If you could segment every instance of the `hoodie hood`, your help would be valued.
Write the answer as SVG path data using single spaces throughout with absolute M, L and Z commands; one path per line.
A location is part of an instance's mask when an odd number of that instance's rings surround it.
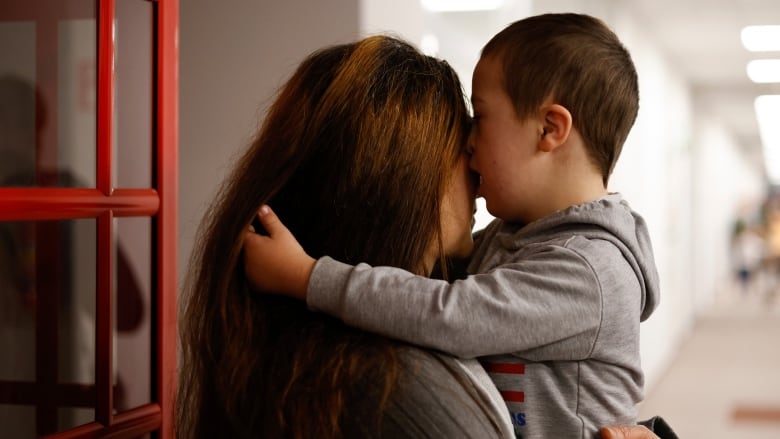
M 552 238 L 568 232 L 574 235 L 578 235 L 591 239 L 601 239 L 611 242 L 619 249 L 634 271 L 642 289 L 642 302 L 641 321 L 646 320 L 657 307 L 660 299 L 659 278 L 655 264 L 651 242 L 647 226 L 643 218 L 632 210 L 620 194 L 614 193 L 587 203 L 570 207 L 528 224 L 513 234 L 500 236 L 502 246 L 509 248 L 520 248 L 532 243 L 544 241 L 546 235 Z

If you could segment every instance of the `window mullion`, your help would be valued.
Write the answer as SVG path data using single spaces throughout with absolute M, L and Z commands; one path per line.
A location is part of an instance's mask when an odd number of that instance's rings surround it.
M 97 161 L 96 165 L 97 187 L 100 191 L 107 195 L 111 194 L 113 183 L 112 177 L 113 165 L 112 148 L 114 111 L 115 49 L 115 5 L 114 0 L 100 0 L 98 7 L 98 59 L 97 146 Z
M 95 361 L 96 405 L 96 421 L 107 426 L 112 425 L 113 405 L 113 311 L 113 274 L 114 260 L 113 213 L 109 210 L 97 218 L 97 287 L 96 310 L 96 357 Z
M 113 422 L 113 318 L 114 241 L 113 210 L 108 210 L 98 215 L 97 230 L 97 253 L 96 341 L 96 421 L 109 427 Z M 98 0 L 98 46 L 97 62 L 98 66 L 97 101 L 97 158 L 96 163 L 97 189 L 105 195 L 111 195 L 113 191 L 113 143 L 115 59 L 115 0 Z

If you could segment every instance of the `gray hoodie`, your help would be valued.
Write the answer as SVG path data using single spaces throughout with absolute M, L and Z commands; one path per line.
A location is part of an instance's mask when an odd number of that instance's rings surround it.
M 478 234 L 467 278 L 452 283 L 429 279 L 390 267 L 348 266 L 326 257 L 319 260 L 310 279 L 307 302 L 311 308 L 339 317 L 350 325 L 465 358 L 479 357 L 507 402 L 518 438 L 592 438 L 600 426 L 636 423 L 636 405 L 642 398 L 643 377 L 639 356 L 639 323 L 650 315 L 659 302 L 658 279 L 646 224 L 618 194 L 611 194 L 597 200 L 562 210 L 522 227 L 496 220 Z

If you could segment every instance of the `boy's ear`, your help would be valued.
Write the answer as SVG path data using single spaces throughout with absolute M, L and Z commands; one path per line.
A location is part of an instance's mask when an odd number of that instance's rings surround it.
M 549 104 L 542 107 L 542 131 L 539 146 L 541 150 L 549 152 L 566 142 L 572 129 L 572 117 L 570 112 L 564 106 L 557 104 Z

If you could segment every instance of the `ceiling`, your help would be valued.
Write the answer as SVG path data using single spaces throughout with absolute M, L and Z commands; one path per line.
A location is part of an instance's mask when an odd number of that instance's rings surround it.
M 694 111 L 705 112 L 725 126 L 748 155 L 760 165 L 762 159 L 760 137 L 754 111 L 754 98 L 763 94 L 780 94 L 780 84 L 756 84 L 750 81 L 746 74 L 746 64 L 753 59 L 780 58 L 780 52 L 752 53 L 743 48 L 740 37 L 741 29 L 748 25 L 780 24 L 780 0 L 630 0 L 636 8 L 637 15 L 666 53 L 668 62 L 679 70 L 688 80 L 693 91 Z

